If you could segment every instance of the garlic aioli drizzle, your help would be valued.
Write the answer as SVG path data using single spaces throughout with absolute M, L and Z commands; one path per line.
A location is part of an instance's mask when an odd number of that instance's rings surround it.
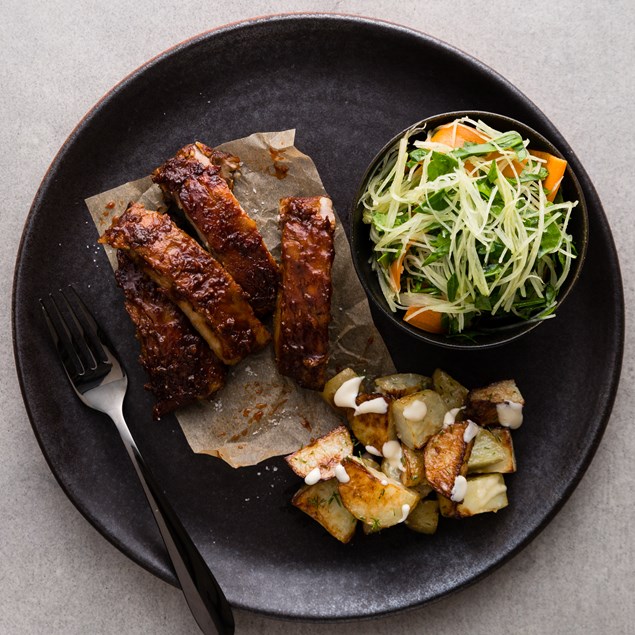
M 407 518 L 409 514 L 410 510 L 410 505 L 406 504 L 402 504 L 402 515 L 400 521 L 399 519 L 399 523 L 403 523 Z
M 334 404 L 339 407 L 347 407 L 355 409 L 357 406 L 356 400 L 360 386 L 364 378 L 364 376 L 352 378 L 346 381 L 339 387 L 334 396 Z
M 501 425 L 512 429 L 516 429 L 520 427 L 523 422 L 523 404 L 521 403 L 510 401 L 504 401 L 504 402 L 496 405 L 498 418 Z
M 383 397 L 379 397 L 363 402 L 355 407 L 354 415 L 356 416 L 362 414 L 370 413 L 381 414 L 385 414 L 388 410 L 388 405 Z
M 449 411 L 445 414 L 443 423 L 443 427 L 446 427 L 455 423 L 457 414 L 465 408 L 463 407 L 459 408 L 454 408 Z
M 347 483 L 350 481 L 350 477 L 346 471 L 345 467 L 339 462 L 334 469 L 334 474 L 338 481 L 342 483 Z
M 304 480 L 307 485 L 313 485 L 317 483 L 321 478 L 320 468 L 316 467 L 307 474 Z
M 480 428 L 474 421 L 468 420 L 468 425 L 464 432 L 463 437 L 463 442 L 468 443 L 474 439 L 478 433 Z
M 453 502 L 460 502 L 464 500 L 467 489 L 467 481 L 464 476 L 458 475 L 455 480 L 454 485 L 451 491 L 451 497 L 450 497 Z
M 413 421 L 418 421 L 424 419 L 427 413 L 427 406 L 425 402 L 421 400 L 417 399 L 410 403 L 404 408 L 403 412 L 403 416 L 407 419 Z
M 405 471 L 405 468 L 402 462 L 403 452 L 401 445 L 398 441 L 392 440 L 383 444 L 382 449 L 382 454 L 392 468 L 396 468 L 401 471 Z
M 369 446 L 365 446 L 365 450 L 370 454 L 379 457 L 383 457 L 382 453 L 373 446 L 367 445 Z

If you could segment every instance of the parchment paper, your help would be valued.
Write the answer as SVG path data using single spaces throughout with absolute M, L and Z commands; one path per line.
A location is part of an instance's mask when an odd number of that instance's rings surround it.
M 176 416 L 192 450 L 220 457 L 233 467 L 252 465 L 271 457 L 290 453 L 341 424 L 341 419 L 323 401 L 318 393 L 299 388 L 291 379 L 278 375 L 271 345 L 230 369 L 226 386 L 209 402 L 203 402 L 177 411 Z M 280 252 L 280 234 L 278 226 L 278 203 L 280 198 L 291 196 L 313 196 L 326 194 L 314 162 L 294 147 L 295 130 L 256 134 L 217 146 L 238 156 L 242 162 L 240 178 L 235 181 L 234 193 L 247 213 L 256 221 L 268 247 L 277 259 Z M 331 359 L 329 366 L 329 376 L 349 365 L 359 373 L 377 376 L 394 372 L 394 366 L 383 341 L 373 324 L 366 297 L 355 273 L 346 236 L 337 218 L 333 272 L 332 322 L 330 328 Z M 121 214 L 129 202 L 143 202 L 147 208 L 162 211 L 166 209 L 160 189 L 146 177 L 86 199 L 86 203 L 100 235 L 110 224 L 113 217 Z M 112 248 L 105 246 L 111 265 L 116 269 L 116 259 Z

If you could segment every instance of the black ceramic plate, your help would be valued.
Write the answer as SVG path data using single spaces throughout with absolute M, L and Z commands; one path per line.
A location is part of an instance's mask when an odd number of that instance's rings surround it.
M 141 565 L 169 582 L 175 582 L 154 522 L 113 425 L 102 416 L 84 408 L 70 390 L 48 341 L 36 300 L 52 288 L 75 283 L 117 343 L 131 378 L 125 413 L 141 449 L 234 606 L 278 616 L 309 619 L 366 617 L 420 605 L 476 581 L 517 552 L 548 522 L 577 484 L 597 447 L 611 409 L 619 375 L 623 341 L 623 298 L 618 263 L 612 238 L 597 194 L 570 147 L 543 114 L 508 82 L 472 58 L 429 37 L 404 28 L 359 18 L 297 15 L 256 20 L 210 32 L 159 56 L 119 84 L 87 115 L 65 143 L 44 180 L 28 217 L 15 273 L 14 310 L 15 351 L 22 390 L 32 424 L 51 469 L 74 504 L 103 535 Z M 517 379 L 527 400 L 526 423 L 515 435 L 520 471 L 508 478 L 510 505 L 505 511 L 460 522 L 443 521 L 435 537 L 421 536 L 401 527 L 342 546 L 288 503 L 299 483 L 279 459 L 237 472 L 211 457 L 192 455 L 173 416 L 157 423 L 150 419 L 151 400 L 142 387 L 145 378 L 136 361 L 138 349 L 118 291 L 83 202 L 84 198 L 145 174 L 185 143 L 197 138 L 213 144 L 259 131 L 297 127 L 297 145 L 313 157 L 345 223 L 363 170 L 387 139 L 408 125 L 437 112 L 476 108 L 501 113 L 525 122 L 549 138 L 569 159 L 582 183 L 590 214 L 590 243 L 583 275 L 557 319 L 503 349 L 465 354 L 414 344 L 376 318 L 400 370 L 430 372 L 439 364 L 471 387 L 508 376 Z

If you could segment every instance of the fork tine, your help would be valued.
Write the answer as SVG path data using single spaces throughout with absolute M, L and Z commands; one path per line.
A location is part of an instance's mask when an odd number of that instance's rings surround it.
M 72 339 L 65 322 L 52 295 L 49 293 L 49 308 L 47 308 L 45 301 L 40 298 L 40 302 L 48 328 L 64 367 L 69 377 L 73 382 L 84 373 L 84 368 L 78 355 L 73 345 Z
M 86 372 L 97 369 L 98 363 L 97 358 L 91 349 L 84 329 L 78 319 L 75 311 L 69 302 L 63 290 L 61 288 L 58 295 L 59 299 L 58 309 L 65 319 L 65 323 L 71 337 L 74 348 L 78 355 Z
M 85 339 L 91 351 L 94 358 L 97 363 L 109 363 L 110 361 L 107 353 L 104 349 L 104 345 L 111 350 L 114 349 L 81 298 L 77 293 L 71 284 L 67 288 L 71 300 L 64 295 L 65 299 L 71 308 L 74 316 L 83 332 Z

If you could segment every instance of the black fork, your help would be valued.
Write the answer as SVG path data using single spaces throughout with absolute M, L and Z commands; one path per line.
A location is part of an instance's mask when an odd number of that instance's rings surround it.
M 145 493 L 189 607 L 198 625 L 204 633 L 233 634 L 235 629 L 232 610 L 215 578 L 156 482 L 144 461 L 125 421 L 122 408 L 127 386 L 127 376 L 117 358 L 115 350 L 75 290 L 70 286 L 40 300 L 45 319 L 65 371 L 75 392 L 84 404 L 109 416 L 116 425 Z

